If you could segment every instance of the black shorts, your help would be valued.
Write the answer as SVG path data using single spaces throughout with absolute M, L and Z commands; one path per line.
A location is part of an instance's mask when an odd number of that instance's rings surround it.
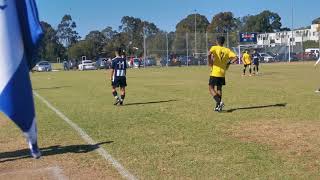
M 114 87 L 126 87 L 127 85 L 126 81 L 126 77 L 124 76 L 122 77 L 115 77 L 113 80 L 111 85 Z
M 222 86 L 226 85 L 225 78 L 226 77 L 218 77 L 210 76 L 209 83 L 210 86 Z
M 259 60 L 254 60 L 253 63 L 253 65 L 259 66 Z

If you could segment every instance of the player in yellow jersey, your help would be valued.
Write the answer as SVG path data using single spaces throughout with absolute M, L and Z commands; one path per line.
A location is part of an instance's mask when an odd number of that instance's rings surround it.
M 251 69 L 252 60 L 251 59 L 251 55 L 250 55 L 248 50 L 245 50 L 244 55 L 243 53 L 242 61 L 244 65 L 243 74 L 244 77 L 246 72 L 247 67 L 249 67 L 249 72 L 251 77 L 252 70 Z
M 224 47 L 223 46 L 225 41 L 225 37 L 219 36 L 216 41 L 217 46 L 212 46 L 209 51 L 208 56 L 208 64 L 210 68 L 211 66 L 211 72 L 209 82 L 209 91 L 213 98 L 216 103 L 216 106 L 214 110 L 218 112 L 221 112 L 223 107 L 224 107 L 224 103 L 222 101 L 222 86 L 226 85 L 225 80 L 225 75 L 228 68 L 230 64 L 234 63 L 238 58 L 236 54 L 229 49 Z

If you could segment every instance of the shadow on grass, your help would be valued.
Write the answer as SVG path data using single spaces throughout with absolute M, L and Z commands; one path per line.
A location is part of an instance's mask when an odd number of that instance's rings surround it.
M 226 110 L 225 110 L 222 112 L 231 113 L 238 110 L 243 110 L 258 109 L 268 108 L 277 107 L 286 107 L 287 103 L 278 103 L 280 104 L 267 105 L 257 106 L 245 107 L 237 108 Z
M 179 100 L 167 100 L 163 101 L 155 101 L 145 102 L 131 103 L 125 104 L 125 106 L 141 105 L 152 104 L 166 103 L 178 101 Z
M 103 142 L 92 145 L 77 145 L 63 146 L 57 145 L 44 148 L 40 148 L 43 157 L 44 156 L 49 156 L 62 154 L 73 153 L 87 153 L 95 150 L 99 148 L 101 146 L 100 145 L 113 143 L 113 141 L 105 141 L 107 142 Z M 19 150 L 10 152 L 0 152 L 0 163 L 1 163 L 18 160 L 20 159 L 31 158 L 30 152 L 29 149 L 21 149 L 23 150 Z
M 73 87 L 71 86 L 55 86 L 57 87 L 53 87 L 39 88 L 35 88 L 32 90 L 52 90 L 66 88 Z

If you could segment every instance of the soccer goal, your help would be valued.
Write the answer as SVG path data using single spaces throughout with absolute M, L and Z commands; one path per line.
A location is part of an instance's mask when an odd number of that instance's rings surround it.
M 238 58 L 239 56 L 238 63 L 241 64 L 241 61 L 242 55 L 245 50 L 249 50 L 249 52 L 253 52 L 251 51 L 258 48 L 258 45 L 256 44 L 249 44 L 241 45 L 241 43 L 238 47 L 237 52 Z

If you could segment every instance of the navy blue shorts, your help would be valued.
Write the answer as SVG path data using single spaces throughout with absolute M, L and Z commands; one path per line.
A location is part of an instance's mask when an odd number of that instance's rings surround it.
M 126 87 L 127 86 L 126 77 L 124 76 L 122 77 L 115 77 L 112 82 L 111 85 L 114 87 Z

